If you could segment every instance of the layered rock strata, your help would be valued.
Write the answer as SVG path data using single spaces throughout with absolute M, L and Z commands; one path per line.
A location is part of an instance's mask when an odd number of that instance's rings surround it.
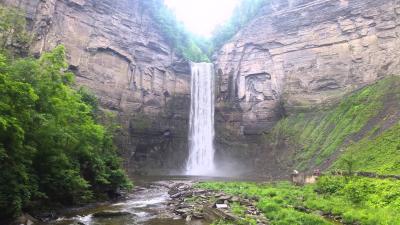
M 62 44 L 66 46 L 70 68 L 77 76 L 77 84 L 88 88 L 99 97 L 101 105 L 105 110 L 115 112 L 122 128 L 117 137 L 119 146 L 123 151 L 127 165 L 137 168 L 166 168 L 175 169 L 180 167 L 185 157 L 187 141 L 187 125 L 190 96 L 190 69 L 188 64 L 177 57 L 161 31 L 158 25 L 152 18 L 149 11 L 142 7 L 140 0 L 0 0 L 2 4 L 18 7 L 26 11 L 29 27 L 35 34 L 32 51 L 35 55 L 52 49 L 57 45 Z
M 221 48 L 216 57 L 216 65 L 219 81 L 218 99 L 221 121 L 235 127 L 238 134 L 259 134 L 268 130 L 286 112 L 291 113 L 296 111 L 334 103 L 344 95 L 387 75 L 400 74 L 400 1 L 396 0 L 272 0 L 262 9 L 259 15 L 246 26 L 231 40 Z
M 254 167 L 259 171 L 261 167 L 266 173 L 277 175 L 287 173 L 287 162 L 281 162 L 277 155 L 283 155 L 287 158 L 293 157 L 285 144 L 288 140 L 269 140 L 261 135 L 269 132 L 279 120 L 287 115 L 320 110 L 338 102 L 344 96 L 387 75 L 400 74 L 400 0 L 270 0 L 257 16 L 242 29 L 216 53 L 215 58 L 217 77 L 217 101 L 216 118 L 218 159 L 232 158 L 245 168 Z

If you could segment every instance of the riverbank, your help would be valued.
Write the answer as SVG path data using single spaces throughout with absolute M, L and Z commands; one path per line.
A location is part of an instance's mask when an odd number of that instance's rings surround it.
M 146 180 L 136 184 L 135 188 L 124 197 L 125 198 L 118 201 L 101 203 L 78 208 L 71 208 L 58 211 L 54 217 L 49 220 L 43 221 L 36 220 L 34 224 L 43 225 L 119 225 L 123 224 L 164 225 L 183 225 L 186 223 L 185 218 L 175 215 L 169 205 L 170 198 L 168 192 L 175 181 L 161 181 L 150 181 Z M 199 225 L 204 225 L 200 223 Z
M 200 183 L 195 183 L 178 183 L 171 187 L 169 193 L 172 200 L 170 201 L 169 205 L 174 209 L 174 213 L 184 218 L 189 222 L 193 219 L 202 219 L 210 223 L 222 220 L 228 220 L 236 224 L 250 224 L 265 225 L 269 223 L 266 218 L 256 207 L 257 198 L 246 196 L 235 196 L 227 194 L 219 190 L 203 189 L 198 187 Z
M 400 181 L 393 179 L 383 179 L 353 176 L 321 176 L 316 183 L 303 186 L 296 186 L 289 182 L 285 181 L 264 182 L 260 181 L 237 181 L 220 178 L 172 177 L 156 177 L 134 178 L 140 181 L 134 189 L 118 202 L 108 202 L 79 208 L 65 209 L 57 213 L 54 219 L 46 221 L 30 220 L 39 225 L 114 225 L 127 224 L 150 225 L 238 225 L 297 224 L 301 225 L 350 224 L 369 224 L 373 225 L 386 224 L 400 224 L 400 220 L 397 216 L 400 212 Z
M 80 207 L 54 209 L 39 213 L 25 214 L 20 218 L 16 224 L 57 225 L 114 225 L 127 224 L 160 225 L 182 225 L 186 224 L 201 225 L 208 225 L 222 218 L 229 218 L 240 221 L 233 211 L 238 210 L 239 203 L 246 203 L 250 212 L 258 217 L 262 214 L 255 207 L 254 200 L 225 195 L 223 192 L 201 189 L 196 186 L 203 182 L 230 182 L 237 181 L 238 178 L 173 176 L 167 177 L 163 176 L 145 177 L 141 176 L 137 177 L 134 176 L 130 178 L 135 181 L 135 188 L 122 196 L 117 200 L 96 203 Z M 227 206 L 217 209 L 216 207 L 216 203 Z M 250 179 L 253 181 L 258 179 Z
M 306 225 L 311 224 L 315 225 L 336 224 L 365 224 L 369 225 L 390 224 L 400 224 L 400 219 L 398 216 L 400 212 L 400 181 L 392 179 L 382 179 L 359 177 L 354 176 L 350 177 L 339 177 L 323 176 L 318 179 L 317 183 L 303 186 L 295 186 L 288 182 L 261 183 L 241 182 L 207 182 L 198 184 L 197 188 L 208 190 L 221 191 L 228 195 L 255 199 L 255 205 L 270 222 L 270 224 L 291 225 L 295 224 Z M 236 224 L 229 220 L 224 220 L 217 224 Z

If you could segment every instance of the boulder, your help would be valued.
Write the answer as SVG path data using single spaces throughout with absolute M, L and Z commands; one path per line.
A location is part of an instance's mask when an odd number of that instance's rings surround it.
M 241 199 L 237 196 L 233 196 L 230 200 L 232 201 L 230 202 L 239 202 L 240 200 Z
M 12 224 L 15 225 L 33 225 L 39 222 L 40 221 L 30 215 L 26 213 L 24 213 L 16 219 Z
M 179 215 L 183 216 L 188 215 L 190 214 L 192 210 L 189 208 L 182 208 L 178 209 L 174 209 L 176 210 L 174 212 Z
M 174 184 L 171 188 L 170 186 L 170 190 L 168 192 L 169 195 L 172 196 L 173 196 L 179 193 L 183 193 L 183 192 L 188 190 L 190 189 L 190 185 L 183 183 L 176 183 L 178 184 Z

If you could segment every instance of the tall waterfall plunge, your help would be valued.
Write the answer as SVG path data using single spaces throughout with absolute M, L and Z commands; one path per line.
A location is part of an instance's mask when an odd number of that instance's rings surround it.
M 191 104 L 190 113 L 189 136 L 189 155 L 186 167 L 186 175 L 209 175 L 213 173 L 214 169 L 214 147 L 213 143 L 214 139 L 214 68 L 212 63 L 191 63 Z

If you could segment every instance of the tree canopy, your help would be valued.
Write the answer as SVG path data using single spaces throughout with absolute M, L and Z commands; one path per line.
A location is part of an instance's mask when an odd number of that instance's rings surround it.
M 0 7 L 0 163 L 0 219 L 16 216 L 24 209 L 36 206 L 40 203 L 76 204 L 90 201 L 95 197 L 103 196 L 119 188 L 129 188 L 131 184 L 121 167 L 120 159 L 117 153 L 110 130 L 97 122 L 99 114 L 96 97 L 83 89 L 79 90 L 72 88 L 74 81 L 74 74 L 68 72 L 64 46 L 58 46 L 52 51 L 44 54 L 38 59 L 27 57 L 31 37 L 25 29 L 26 25 L 24 14 L 16 9 L 4 7 Z
M 71 88 L 75 76 L 66 70 L 65 50 L 63 46 L 59 46 L 51 52 L 43 54 L 39 59 L 26 58 L 13 61 L 0 54 L 0 193 L 0 217 L 7 217 L 16 215 L 33 201 L 56 202 L 67 204 L 73 204 L 90 201 L 93 197 L 118 188 L 130 186 L 123 170 L 109 131 L 103 126 L 97 123 L 93 113 L 94 107 L 93 98 L 89 98 L 87 93 L 82 93 Z
M 208 62 L 215 51 L 219 49 L 237 33 L 242 28 L 261 11 L 262 6 L 266 4 L 268 0 L 241 0 L 240 4 L 235 9 L 232 16 L 228 22 L 217 27 L 213 33 L 212 37 L 208 39 L 196 36 L 187 31 L 185 27 L 179 22 L 177 20 L 173 12 L 165 6 L 162 0 L 147 0 L 141 2 L 142 6 L 150 12 L 153 18 L 157 21 L 160 28 L 166 36 L 171 46 L 175 48 L 177 53 L 189 60 L 196 62 Z
M 185 58 L 194 62 L 208 62 L 209 58 L 198 45 L 196 41 L 180 22 L 178 22 L 173 12 L 164 5 L 163 0 L 147 0 L 145 1 L 141 1 L 142 7 L 150 12 L 150 15 L 157 21 L 160 28 L 165 35 L 170 45 L 175 49 L 177 54 L 182 56 Z
M 266 4 L 268 0 L 241 0 L 240 4 L 236 7 L 231 18 L 228 22 L 217 27 L 213 33 L 211 40 L 213 44 L 213 51 L 220 49 L 224 44 L 228 41 L 241 29 L 251 20 L 259 13 L 262 8 L 262 6 Z

